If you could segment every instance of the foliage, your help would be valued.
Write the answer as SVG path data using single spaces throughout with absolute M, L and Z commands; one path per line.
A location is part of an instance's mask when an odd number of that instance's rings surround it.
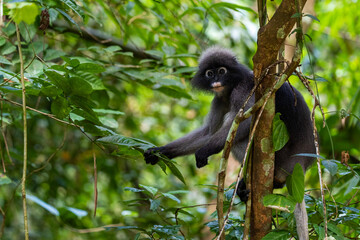
M 215 155 L 207 168 L 196 170 L 193 156 L 175 160 L 163 159 L 155 166 L 146 166 L 142 157 L 143 151 L 150 147 L 168 142 L 199 126 L 206 114 L 211 97 L 202 93 L 193 93 L 188 83 L 196 69 L 197 58 L 202 49 L 214 44 L 232 48 L 239 57 L 239 61 L 250 67 L 256 43 L 257 24 L 252 1 L 227 2 L 186 0 L 158 1 L 142 0 L 126 1 L 52 0 L 48 1 L 36 0 L 32 1 L 5 1 L 4 8 L 5 20 L 0 37 L 1 166 L 0 181 L 0 239 L 22 239 L 23 220 L 19 185 L 22 173 L 23 131 L 21 106 L 20 58 L 17 46 L 15 22 L 19 26 L 25 74 L 27 109 L 29 160 L 27 176 L 27 196 L 31 238 L 44 239 L 200 239 L 211 235 L 210 231 L 218 232 L 216 216 L 211 207 L 216 195 L 215 181 L 217 164 Z M 360 57 L 358 38 L 359 21 L 355 21 L 359 3 L 337 0 L 316 3 L 317 20 L 308 34 L 312 39 L 305 42 L 307 47 L 302 67 L 303 72 L 316 83 L 326 115 L 327 127 L 320 131 L 322 166 L 329 190 L 326 196 L 330 235 L 337 239 L 355 238 L 360 234 L 359 185 L 360 89 L 358 85 Z M 324 234 L 322 207 L 318 192 L 317 170 L 314 165 L 307 174 L 304 188 L 298 171 L 292 174 L 290 195 L 283 190 L 270 198 L 271 205 L 290 206 L 299 201 L 299 192 L 306 191 L 305 199 L 308 209 L 311 238 L 322 238 Z M 296 234 L 291 206 L 289 212 L 276 212 L 277 229 L 269 234 L 269 238 L 287 238 Z M 226 228 L 228 239 L 242 239 L 244 205 L 237 202 Z M 231 184 L 225 194 L 225 209 L 229 207 L 231 197 L 234 190 Z M 280 130 L 279 140 L 285 144 L 284 130 Z M 302 88 L 293 76 L 290 81 L 298 88 Z M 304 94 L 307 102 L 311 104 L 311 96 Z

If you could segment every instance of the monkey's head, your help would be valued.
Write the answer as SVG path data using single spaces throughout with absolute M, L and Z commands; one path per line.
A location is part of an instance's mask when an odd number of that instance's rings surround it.
M 202 90 L 213 92 L 218 95 L 223 95 L 224 93 L 228 93 L 243 79 L 247 79 L 246 75 L 251 72 L 238 62 L 234 54 L 229 50 L 218 47 L 211 47 L 204 51 L 199 60 L 199 68 L 196 74 L 192 80 L 192 85 L 196 88 Z

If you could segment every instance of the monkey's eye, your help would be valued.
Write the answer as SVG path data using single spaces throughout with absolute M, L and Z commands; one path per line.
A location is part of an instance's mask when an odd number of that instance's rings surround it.
M 224 67 L 220 67 L 218 70 L 218 74 L 223 75 L 227 73 L 227 69 Z
M 211 78 L 214 77 L 214 72 L 211 70 L 207 70 L 205 73 L 205 74 L 207 78 Z

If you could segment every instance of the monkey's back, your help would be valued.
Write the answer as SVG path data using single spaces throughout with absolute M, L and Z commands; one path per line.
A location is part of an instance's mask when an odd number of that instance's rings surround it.
M 275 103 L 275 111 L 281 113 L 280 117 L 286 125 L 289 135 L 289 140 L 283 148 L 275 153 L 275 172 L 274 187 L 282 187 L 286 180 L 287 175 L 291 174 L 296 163 L 300 163 L 304 170 L 310 166 L 313 161 L 313 157 L 297 156 L 293 156 L 297 154 L 306 153 L 315 154 L 316 150 L 315 149 L 312 123 L 309 109 L 301 94 L 294 88 L 291 88 L 288 83 L 284 83 L 282 87 L 276 92 Z

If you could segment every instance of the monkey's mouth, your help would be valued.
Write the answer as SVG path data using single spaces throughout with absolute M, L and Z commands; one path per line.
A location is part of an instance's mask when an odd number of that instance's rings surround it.
M 215 82 L 211 84 L 212 90 L 213 91 L 218 93 L 223 91 L 224 90 L 224 86 L 219 82 Z

